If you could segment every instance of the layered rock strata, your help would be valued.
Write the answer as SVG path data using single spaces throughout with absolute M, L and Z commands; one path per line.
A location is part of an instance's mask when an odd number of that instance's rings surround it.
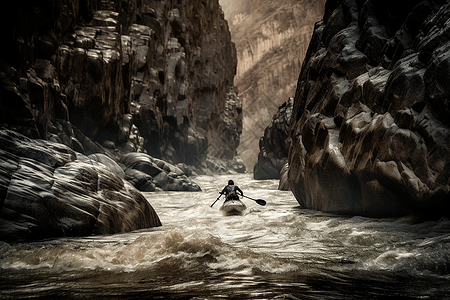
M 0 130 L 0 239 L 7 242 L 28 241 L 46 238 L 69 236 L 87 236 L 95 234 L 106 234 L 126 232 L 139 229 L 160 226 L 161 222 L 151 205 L 144 196 L 125 179 L 125 174 L 121 167 L 105 155 L 100 154 L 87 156 L 75 152 L 65 145 L 41 140 L 33 140 L 9 130 Z
M 287 163 L 288 157 L 288 151 L 286 145 L 286 141 L 288 137 L 288 132 L 293 106 L 293 98 L 290 99 L 280 106 L 276 114 L 274 114 L 271 124 L 265 129 L 264 134 L 260 139 L 259 144 L 260 151 L 258 155 L 258 162 L 255 164 L 253 174 L 255 179 L 259 180 L 266 179 L 280 179 L 280 172 Z
M 448 52 L 450 48 L 449 31 L 450 1 L 327 1 L 324 19 L 317 23 L 298 82 L 289 136 L 289 180 L 290 186 L 301 206 L 329 212 L 381 217 L 402 215 L 410 213 L 427 213 L 438 216 L 450 214 L 450 143 L 450 113 L 448 103 L 450 93 L 447 82 L 450 75 Z
M 209 151 L 210 145 L 223 150 L 219 156 L 231 160 L 235 156 L 241 130 L 242 111 L 233 83 L 237 63 L 235 48 L 231 40 L 228 26 L 217 0 L 199 1 L 163 1 L 155 0 L 135 1 L 92 1 L 63 0 L 46 2 L 34 2 L 27 5 L 13 3 L 12 16 L 6 16 L 8 10 L 2 10 L 5 37 L 0 59 L 0 124 L 30 137 L 60 142 L 84 154 L 104 152 L 108 149 L 113 153 L 143 152 L 175 164 L 183 162 L 192 165 L 205 160 L 208 153 L 215 155 L 214 149 Z

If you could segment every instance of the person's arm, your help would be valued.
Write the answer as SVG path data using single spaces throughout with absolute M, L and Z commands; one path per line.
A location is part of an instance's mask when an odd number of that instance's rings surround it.
M 221 190 L 220 194 L 225 194 L 226 188 L 225 186 L 222 191 Z
M 239 187 L 236 186 L 237 190 L 241 193 L 242 197 L 244 195 L 242 191 Z

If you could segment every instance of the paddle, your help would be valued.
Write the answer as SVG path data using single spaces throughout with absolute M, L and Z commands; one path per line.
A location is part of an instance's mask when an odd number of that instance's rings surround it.
M 213 206 L 219 199 L 222 195 L 222 193 L 214 202 L 211 206 L 212 208 Z
M 264 206 L 266 205 L 266 201 L 262 199 L 254 199 L 244 195 L 241 195 L 244 197 L 250 199 L 254 201 L 258 204 Z

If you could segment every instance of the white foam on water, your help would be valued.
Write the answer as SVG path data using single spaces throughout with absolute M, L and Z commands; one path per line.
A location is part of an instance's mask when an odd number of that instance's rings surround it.
M 446 276 L 450 267 L 450 222 L 444 219 L 436 222 L 416 222 L 410 217 L 395 219 L 379 219 L 339 216 L 299 208 L 298 204 L 291 192 L 276 190 L 277 180 L 256 181 L 247 175 L 233 175 L 234 180 L 248 196 L 267 200 L 267 206 L 261 206 L 251 200 L 244 199 L 247 208 L 242 215 L 226 216 L 219 210 L 222 199 L 211 207 L 230 176 L 200 177 L 195 178 L 204 191 L 198 193 L 180 192 L 158 192 L 145 194 L 161 219 L 162 227 L 116 235 L 61 239 L 27 244 L 14 244 L 0 243 L 0 268 L 4 270 L 28 270 L 45 269 L 55 273 L 68 271 L 99 270 L 121 272 L 145 271 L 152 277 L 161 273 L 174 274 L 218 274 L 229 272 L 243 276 L 250 276 L 256 272 L 264 272 L 272 274 L 284 274 L 317 267 L 344 270 L 381 271 L 403 271 L 418 274 L 428 272 L 437 276 Z

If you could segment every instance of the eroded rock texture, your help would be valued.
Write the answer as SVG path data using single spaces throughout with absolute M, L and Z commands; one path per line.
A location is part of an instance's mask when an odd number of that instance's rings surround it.
M 182 162 L 193 165 L 205 161 L 208 155 L 230 160 L 234 158 L 242 129 L 242 107 L 233 84 L 237 64 L 235 48 L 231 40 L 227 22 L 217 0 L 199 1 L 158 0 L 102 1 L 59 0 L 55 1 L 30 1 L 24 6 L 20 0 L 12 3 L 12 8 L 1 11 L 3 39 L 0 60 L 0 124 L 30 137 L 60 142 L 79 152 L 87 154 L 109 151 L 115 153 L 144 152 L 175 164 Z
M 290 186 L 300 204 L 304 207 L 330 212 L 376 216 L 394 216 L 412 213 L 429 213 L 435 215 L 449 215 L 450 193 L 450 113 L 448 103 L 449 95 L 450 60 L 448 55 L 450 47 L 449 31 L 450 1 L 349 1 L 327 1 L 324 19 L 317 23 L 298 82 L 290 130 L 289 175 Z
M 107 234 L 124 232 L 161 225 L 159 218 L 147 199 L 126 180 L 124 171 L 112 160 L 103 154 L 86 156 L 76 152 L 64 145 L 43 140 L 33 140 L 9 130 L 0 130 L 0 239 L 7 242 L 26 241 L 47 238 L 69 236 L 87 236 L 95 234 Z
M 262 179 L 280 179 L 280 172 L 287 163 L 288 157 L 288 152 L 285 141 L 288 137 L 288 130 L 292 112 L 293 102 L 293 98 L 291 98 L 280 106 L 277 113 L 273 117 L 271 124 L 265 129 L 264 134 L 260 139 L 259 143 L 260 151 L 258 155 L 258 161 L 254 167 L 254 178 L 259 180 Z

